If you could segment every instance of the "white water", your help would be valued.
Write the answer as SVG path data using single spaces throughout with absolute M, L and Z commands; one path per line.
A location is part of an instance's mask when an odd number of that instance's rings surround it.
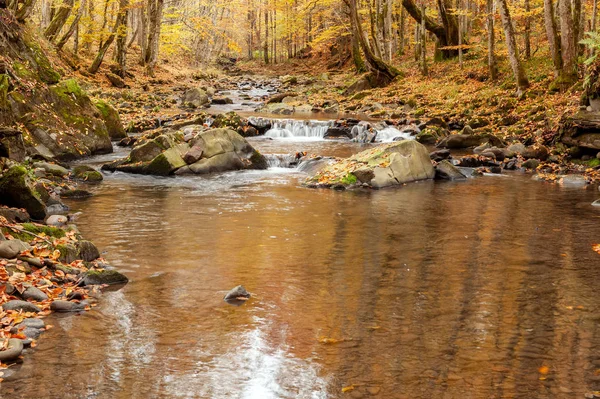
M 333 121 L 321 121 L 311 120 L 307 121 L 299 120 L 272 120 L 272 128 L 265 133 L 265 136 L 278 139 L 289 139 L 298 141 L 302 140 L 309 141 L 315 141 L 324 140 L 324 137 L 329 127 L 333 125 Z
M 328 128 L 334 125 L 334 121 L 298 120 L 272 120 L 272 128 L 265 133 L 265 137 L 269 137 L 275 139 L 283 139 L 293 141 L 323 141 Z M 386 127 L 378 130 L 376 125 L 375 128 L 377 134 L 375 142 L 388 142 L 397 141 L 400 139 L 409 140 L 414 138 L 410 133 L 401 131 L 394 127 Z M 353 137 L 357 137 L 367 129 L 366 124 L 360 124 L 352 127 L 352 133 Z

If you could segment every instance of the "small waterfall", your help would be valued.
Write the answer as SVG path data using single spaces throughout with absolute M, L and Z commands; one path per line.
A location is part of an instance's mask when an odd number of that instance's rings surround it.
M 298 120 L 272 120 L 272 128 L 265 133 L 265 137 L 306 140 L 323 140 L 328 128 L 333 125 L 333 121 L 318 121 L 312 120 L 308 121 Z
M 298 159 L 296 154 L 264 154 L 269 168 L 294 168 L 298 166 Z
M 414 138 L 409 131 L 401 131 L 393 127 L 388 127 L 377 131 L 377 135 L 376 140 L 378 142 L 389 142 L 405 140 L 409 140 Z

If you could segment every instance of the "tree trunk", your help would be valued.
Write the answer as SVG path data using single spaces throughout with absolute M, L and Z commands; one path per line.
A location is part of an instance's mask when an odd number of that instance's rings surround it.
M 527 14 L 525 21 L 524 37 L 525 57 L 527 59 L 531 58 L 531 18 L 529 14 L 531 9 L 530 6 L 530 0 L 525 0 L 525 10 Z
M 15 16 L 18 22 L 23 23 L 30 16 L 34 9 L 35 0 L 24 0 L 22 3 L 15 1 Z M 20 3 L 22 7 L 17 7 Z
M 506 0 L 497 0 L 498 9 L 500 13 L 502 21 L 506 44 L 508 52 L 509 60 L 517 85 L 517 91 L 520 96 L 525 88 L 526 89 L 529 85 L 525 72 L 519 59 L 518 49 L 516 43 L 515 35 L 508 7 Z
M 557 24 L 554 16 L 555 12 L 554 11 L 553 0 L 544 0 L 544 21 L 546 33 L 549 45 L 549 49 L 553 62 L 555 78 L 558 78 L 562 69 L 562 58 L 559 37 L 557 31 Z
M 148 0 L 148 32 L 147 47 L 144 60 L 146 68 L 146 73 L 150 76 L 154 76 L 154 69 L 158 60 L 159 44 L 164 0 Z
M 88 70 L 88 72 L 93 74 L 98 71 L 101 65 L 105 55 L 107 51 L 110 47 L 114 40 L 120 27 L 126 22 L 127 0 L 119 0 L 119 8 L 117 16 L 114 27 L 112 31 L 106 41 L 101 45 L 97 55 L 92 64 Z
M 352 23 L 355 27 L 361 49 L 365 57 L 366 64 L 370 72 L 372 73 L 375 80 L 379 85 L 385 85 L 392 81 L 399 73 L 397 70 L 375 56 L 364 35 L 358 14 L 357 5 L 357 0 L 345 0 L 349 7 Z
M 429 17 L 425 16 L 425 22 L 426 30 L 432 33 L 436 36 L 441 49 L 442 58 L 449 58 L 456 57 L 459 52 L 455 49 L 445 49 L 442 47 L 453 46 L 458 46 L 458 32 L 456 19 L 456 15 L 448 15 L 444 1 L 438 0 L 438 6 L 443 7 L 443 14 L 440 9 L 440 15 L 445 15 L 445 22 L 443 26 Z M 408 13 L 419 25 L 421 22 L 421 13 L 414 0 L 402 0 L 402 4 Z M 447 31 L 446 23 L 449 26 L 456 26 L 455 30 L 451 32 Z
M 76 31 L 78 29 L 78 25 L 81 18 L 85 9 L 86 4 L 86 0 L 81 0 L 79 7 L 77 11 L 77 15 L 67 30 L 56 44 L 56 47 L 60 50 L 62 49 L 69 39 Z
M 268 51 L 269 47 L 269 28 L 270 30 L 269 23 L 268 1 L 269 0 L 265 0 L 264 22 L 265 24 L 265 36 L 263 52 L 264 54 L 264 60 L 265 64 L 269 64 L 269 55 Z
M 571 7 L 571 4 L 569 0 L 562 0 L 559 4 L 559 8 L 561 35 L 561 52 L 563 64 L 559 79 L 561 84 L 566 86 L 572 84 L 577 80 L 576 59 L 577 56 L 576 51 L 574 31 L 574 24 Z
M 426 11 L 424 3 L 421 6 L 421 14 L 422 16 L 420 32 L 421 34 L 420 40 L 421 46 L 421 60 L 422 74 L 427 77 L 428 73 L 426 58 L 426 38 L 425 19 Z
M 44 30 L 49 26 L 51 21 L 52 21 L 52 0 L 43 0 L 41 6 L 41 20 L 40 27 L 43 31 Z
M 122 0 L 126 6 L 121 9 L 122 14 L 121 19 L 121 24 L 117 27 L 116 48 L 116 61 L 119 67 L 118 75 L 124 78 L 126 73 L 127 37 L 128 10 L 128 0 Z
M 405 51 L 405 26 L 406 22 L 405 11 L 404 7 L 401 7 L 400 12 L 399 34 L 399 44 L 398 51 L 400 55 L 404 55 Z
M 494 19 L 494 13 L 493 0 L 487 0 L 487 18 L 488 40 L 488 65 L 490 77 L 489 79 L 493 81 L 497 79 L 497 75 L 498 73 L 496 60 L 494 47 L 495 47 Z

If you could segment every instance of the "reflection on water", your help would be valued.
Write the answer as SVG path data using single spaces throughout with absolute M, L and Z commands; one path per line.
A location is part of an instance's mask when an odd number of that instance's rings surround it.
M 120 291 L 106 293 L 97 308 L 80 316 L 51 316 L 53 326 L 0 387 L 3 398 L 332 398 L 341 397 L 428 398 L 572 398 L 600 388 L 600 350 L 599 305 L 600 257 L 590 249 L 598 240 L 600 211 L 590 206 L 598 191 L 566 189 L 516 175 L 503 179 L 481 178 L 458 183 L 415 183 L 393 190 L 342 192 L 303 189 L 299 184 L 303 176 L 287 168 L 264 171 L 234 172 L 211 177 L 165 178 L 111 174 L 89 200 L 69 203 L 74 210 L 83 210 L 78 227 L 105 252 L 106 259 L 126 272 L 132 281 Z M 227 290 L 242 283 L 254 296 L 240 308 L 228 305 L 221 299 Z M 342 387 L 355 388 L 342 394 Z

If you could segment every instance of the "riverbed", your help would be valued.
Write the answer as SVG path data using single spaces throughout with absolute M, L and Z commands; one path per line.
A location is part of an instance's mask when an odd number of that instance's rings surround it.
M 574 398 L 600 389 L 600 298 L 596 290 L 600 275 L 600 256 L 591 249 L 599 240 L 600 210 L 589 205 L 600 196 L 596 187 L 572 188 L 532 180 L 530 175 L 515 173 L 469 179 L 461 182 L 418 182 L 397 189 L 344 191 L 314 190 L 301 186 L 306 175 L 294 168 L 274 167 L 264 171 L 240 171 L 201 177 L 160 178 L 118 173 L 106 174 L 103 184 L 91 188 L 95 195 L 89 200 L 68 202 L 73 211 L 81 211 L 77 227 L 103 251 L 103 256 L 132 280 L 123 289 L 106 292 L 93 310 L 77 316 L 51 315 L 46 321 L 53 326 L 25 356 L 23 363 L 6 371 L 0 394 L 11 398 L 321 398 L 369 397 L 394 398 Z M 265 139 L 250 139 L 264 154 L 284 154 L 300 150 L 327 156 L 347 156 L 368 146 L 344 141 Z M 238 308 L 223 302 L 224 293 L 242 283 L 253 297 Z M 109 155 L 90 160 L 99 163 L 116 156 Z

